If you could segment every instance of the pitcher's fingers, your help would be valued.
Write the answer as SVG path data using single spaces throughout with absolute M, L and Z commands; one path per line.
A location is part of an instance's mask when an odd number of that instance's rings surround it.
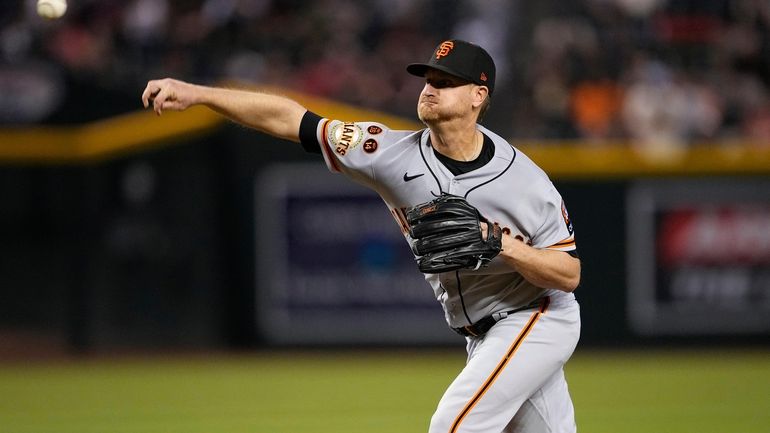
M 142 101 L 145 108 L 147 108 L 150 102 L 154 99 L 161 88 L 155 81 L 150 81 L 147 85 L 142 94 Z
M 161 89 L 152 95 L 151 95 L 153 106 L 153 108 L 157 115 L 161 115 L 164 107 L 164 104 L 167 98 L 167 92 Z

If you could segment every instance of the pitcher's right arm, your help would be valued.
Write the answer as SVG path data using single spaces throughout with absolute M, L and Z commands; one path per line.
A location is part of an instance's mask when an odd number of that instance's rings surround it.
M 142 102 L 146 109 L 152 104 L 153 110 L 160 116 L 164 110 L 182 111 L 194 105 L 203 105 L 235 122 L 279 138 L 299 142 L 299 131 L 302 118 L 307 110 L 300 104 L 286 97 L 253 91 L 203 86 L 167 78 L 149 81 L 142 95 Z

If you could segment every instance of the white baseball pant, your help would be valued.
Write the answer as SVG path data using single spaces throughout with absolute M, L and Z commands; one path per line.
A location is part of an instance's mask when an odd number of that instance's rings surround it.
M 485 336 L 468 338 L 468 363 L 445 392 L 431 421 L 429 433 L 575 433 L 574 410 L 563 371 L 563 367 L 575 349 L 580 334 L 580 313 L 577 301 L 572 300 L 561 305 L 548 305 L 547 299 L 537 310 L 527 310 L 512 314 L 494 325 Z

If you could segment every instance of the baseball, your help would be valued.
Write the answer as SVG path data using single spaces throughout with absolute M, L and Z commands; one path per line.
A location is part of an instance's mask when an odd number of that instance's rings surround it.
M 55 19 L 59 18 L 64 15 L 67 9 L 67 4 L 66 0 L 37 0 L 37 13 L 42 17 L 48 19 Z

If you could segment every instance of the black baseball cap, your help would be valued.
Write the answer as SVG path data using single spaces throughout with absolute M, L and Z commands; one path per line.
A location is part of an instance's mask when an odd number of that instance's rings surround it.
M 410 74 L 423 77 L 428 69 L 436 69 L 477 84 L 488 87 L 490 96 L 493 92 L 495 80 L 495 64 L 489 53 L 480 46 L 458 39 L 451 39 L 440 43 L 434 51 L 427 63 L 417 63 L 409 64 L 406 69 Z

